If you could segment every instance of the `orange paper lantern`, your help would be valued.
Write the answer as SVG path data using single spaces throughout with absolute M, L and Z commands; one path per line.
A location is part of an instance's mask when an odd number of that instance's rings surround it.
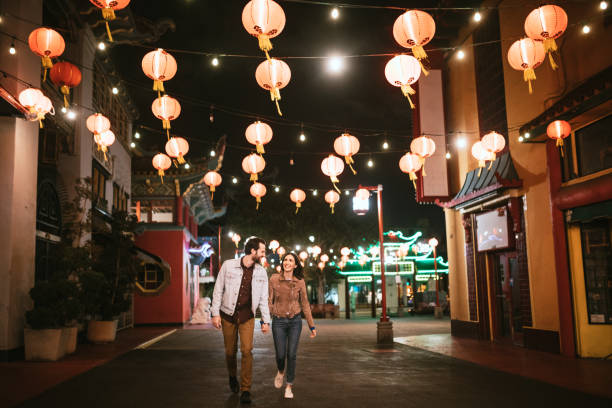
M 30 111 L 30 115 L 26 118 L 31 121 L 38 120 L 41 128 L 43 127 L 42 121 L 47 113 L 54 113 L 51 100 L 47 97 L 39 89 L 29 88 L 20 92 L 18 99 L 21 104 Z
M 28 43 L 31 50 L 36 54 L 41 57 L 44 70 L 43 82 L 46 80 L 47 70 L 53 67 L 51 59 L 57 57 L 63 53 L 65 49 L 65 42 L 62 36 L 56 31 L 52 29 L 44 27 L 42 27 L 32 31 L 28 38 Z
M 145 75 L 154 81 L 153 90 L 160 92 L 164 92 L 163 82 L 171 79 L 175 76 L 177 69 L 177 64 L 175 58 L 164 50 L 160 48 L 145 55 L 142 60 L 142 68 Z
M 296 209 L 295 213 L 297 214 L 301 205 L 301 203 L 305 200 L 306 196 L 305 192 L 303 190 L 299 189 L 294 189 L 290 194 L 290 200 L 296 203 Z
M 251 181 L 258 181 L 258 175 L 265 167 L 266 163 L 264 159 L 259 155 L 253 153 L 245 157 L 242 162 L 242 168 L 246 173 L 251 175 L 250 178 Z
M 286 20 L 284 12 L 281 6 L 277 3 L 271 0 L 250 0 L 243 9 L 242 18 L 242 22 L 244 27 L 248 33 L 258 38 L 259 44 L 259 48 L 266 53 L 266 57 L 270 59 L 268 52 L 273 48 L 270 39 L 275 37 L 281 33 L 285 25 Z
M 530 38 L 523 38 L 523 39 L 515 41 L 508 50 L 508 60 L 511 67 L 517 70 L 522 70 L 524 73 L 524 81 L 528 82 L 529 86 L 529 93 L 532 94 L 533 92 L 531 81 L 536 79 L 536 77 L 534 69 L 541 65 L 546 55 L 545 49 L 541 42 L 533 40 Z
M 170 158 L 166 155 L 162 153 L 159 153 L 153 157 L 152 161 L 154 168 L 158 170 L 158 174 L 160 177 L 163 185 L 163 178 L 165 170 L 169 169 L 171 166 L 172 162 Z
M 318 245 L 316 245 L 311 248 L 314 259 L 315 258 L 320 254 L 322 250 L 321 249 Z
M 370 196 L 370 192 L 367 189 L 361 188 L 357 190 L 355 194 L 355 197 L 362 201 L 368 200 Z
M 130 0 L 90 0 L 91 3 L 102 10 L 102 14 L 105 21 L 106 28 L 108 37 L 110 42 L 113 42 L 113 39 L 110 30 L 108 22 L 113 20 L 116 18 L 114 10 L 119 10 L 125 8 L 129 4 Z
M 340 196 L 337 192 L 333 190 L 329 190 L 325 195 L 325 201 L 329 204 L 331 209 L 331 213 L 334 214 L 334 208 L 335 204 L 339 202 L 340 198 Z
M 491 153 L 494 159 L 495 159 L 497 153 L 501 152 L 504 148 L 506 143 L 504 136 L 496 132 L 492 131 L 483 136 L 482 141 L 482 147 L 487 151 Z
M 96 113 L 89 116 L 86 121 L 86 125 L 89 131 L 96 135 L 104 132 L 105 131 L 110 129 L 111 125 L 109 119 L 100 113 Z
M 409 10 L 397 18 L 393 27 L 393 34 L 396 41 L 403 47 L 410 48 L 414 56 L 419 62 L 424 74 L 428 74 L 423 65 L 422 60 L 428 58 L 423 46 L 431 41 L 435 33 L 436 28 L 434 19 L 426 12 L 418 10 Z
M 567 28 L 568 22 L 568 17 L 565 11 L 561 7 L 554 5 L 545 5 L 533 10 L 527 17 L 524 24 L 525 32 L 529 38 L 542 42 L 546 53 L 548 52 L 550 64 L 553 70 L 558 67 L 552 56 L 552 52 L 557 51 L 557 45 L 555 39 L 561 36 Z
M 343 172 L 344 168 L 344 164 L 342 160 L 338 157 L 334 155 L 330 155 L 322 161 L 321 168 L 322 172 L 327 176 L 329 176 L 334 187 L 338 192 L 340 191 L 336 185 L 339 181 L 337 177 L 339 175 Z
M 547 134 L 549 138 L 556 140 L 556 146 L 560 147 L 562 156 L 563 156 L 563 139 L 567 137 L 571 134 L 571 125 L 567 121 L 561 120 L 555 120 L 548 125 L 547 130 Z
M 385 75 L 388 82 L 394 86 L 401 88 L 403 94 L 409 101 L 411 108 L 415 107 L 410 97 L 417 92 L 410 86 L 420 78 L 421 69 L 417 59 L 408 55 L 399 55 L 392 58 L 385 66 Z
M 209 188 L 211 192 L 211 200 L 213 200 L 214 196 L 215 188 L 221 184 L 222 182 L 222 177 L 218 172 L 214 171 L 209 171 L 205 174 L 204 178 L 204 182 Z
M 98 150 L 101 150 L 103 153 L 105 161 L 107 160 L 106 152 L 108 151 L 108 147 L 115 142 L 115 137 L 114 133 L 110 130 L 106 130 L 102 132 L 94 135 L 94 140 L 98 146 Z
M 481 141 L 476 141 L 473 145 L 471 149 L 472 156 L 477 160 L 478 160 L 478 164 L 479 168 L 478 177 L 480 176 L 482 170 L 485 166 L 487 161 L 494 160 L 495 154 L 490 152 L 485 149 Z
M 245 134 L 247 141 L 252 144 L 256 146 L 257 153 L 261 154 L 265 153 L 264 145 L 270 142 L 272 138 L 273 132 L 271 127 L 265 123 L 260 121 L 256 121 L 247 127 Z
M 257 67 L 255 75 L 257 81 L 260 87 L 270 91 L 271 101 L 275 102 L 279 116 L 283 116 L 278 103 L 281 98 L 280 93 L 280 89 L 284 88 L 289 82 L 291 78 L 291 71 L 288 65 L 283 61 L 272 58 L 263 62 Z
M 344 157 L 346 164 L 348 164 L 354 175 L 356 172 L 352 165 L 354 161 L 352 157 L 354 155 L 358 152 L 360 147 L 360 143 L 358 139 L 354 136 L 347 133 L 343 133 L 342 135 L 335 139 L 334 144 L 334 149 L 337 154 Z
M 80 84 L 82 77 L 81 71 L 73 64 L 66 62 L 59 62 L 52 67 L 49 73 L 51 80 L 55 85 L 60 87 L 60 90 L 63 95 L 64 105 L 67 109 L 69 105 L 67 98 L 70 92 L 70 88 L 76 87 Z
M 242 237 L 238 234 L 234 233 L 231 238 L 234 243 L 235 243 L 236 247 L 237 249 L 238 247 L 238 243 L 240 242 L 241 238 Z
M 422 166 L 423 172 L 422 171 L 423 176 L 426 176 L 425 167 L 425 159 L 432 156 L 434 154 L 436 146 L 434 141 L 429 137 L 425 136 L 421 136 L 414 139 L 411 143 L 410 148 L 412 152 L 417 154 L 421 159 Z
M 265 195 L 267 191 L 266 187 L 263 184 L 256 182 L 250 186 L 250 193 L 254 198 L 255 196 L 257 204 L 256 206 L 257 211 L 261 202 L 261 198 Z
M 276 240 L 271 240 L 269 244 L 269 248 L 274 252 L 272 253 L 276 253 L 276 251 L 280 246 L 279 242 Z
M 172 158 L 176 158 L 179 164 L 185 163 L 184 156 L 189 150 L 189 145 L 187 141 L 183 138 L 179 137 L 170 137 L 165 146 L 166 153 Z
M 170 121 L 176 119 L 180 115 L 181 111 L 181 106 L 177 100 L 166 95 L 155 99 L 152 105 L 152 112 L 157 118 L 162 120 L 163 124 L 163 129 L 167 130 L 167 134 L 169 138 Z
M 414 153 L 407 153 L 400 159 L 399 164 L 400 170 L 405 173 L 408 173 L 415 189 L 416 189 L 416 184 L 415 180 L 417 179 L 416 172 L 422 167 L 422 162 L 420 156 Z

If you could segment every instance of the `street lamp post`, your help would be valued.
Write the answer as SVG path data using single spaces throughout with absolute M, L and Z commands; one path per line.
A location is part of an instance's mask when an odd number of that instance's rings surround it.
M 386 304 L 386 289 L 385 270 L 384 249 L 383 240 L 384 232 L 383 228 L 382 195 L 383 186 L 379 184 L 378 186 L 359 186 L 359 189 L 364 189 L 370 191 L 375 191 L 377 195 L 378 224 L 379 228 L 379 247 L 380 255 L 381 277 L 382 301 L 382 312 L 380 320 L 377 324 L 377 344 L 393 345 L 393 326 L 387 315 Z M 372 295 L 372 302 L 374 302 L 375 292 Z M 374 279 L 374 274 L 372 278 Z
M 428 243 L 433 248 L 434 264 L 435 279 L 436 287 L 436 306 L 434 312 L 435 318 L 442 318 L 442 313 L 439 301 L 439 284 L 437 270 L 437 257 L 436 248 L 438 244 L 438 240 L 435 238 L 431 238 Z

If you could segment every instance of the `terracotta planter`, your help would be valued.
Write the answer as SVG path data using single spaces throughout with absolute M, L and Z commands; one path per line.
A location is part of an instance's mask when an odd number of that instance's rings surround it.
M 76 350 L 77 344 L 77 340 L 78 328 L 76 327 L 63 327 L 62 330 L 62 342 L 65 355 L 66 354 L 73 354 Z
M 97 343 L 106 343 L 115 341 L 117 328 L 118 320 L 108 321 L 100 321 L 90 320 L 88 326 L 87 334 L 87 338 L 90 342 Z
M 24 329 L 25 357 L 27 361 L 56 361 L 64 355 L 64 346 L 62 342 L 62 329 L 44 329 L 40 330 Z

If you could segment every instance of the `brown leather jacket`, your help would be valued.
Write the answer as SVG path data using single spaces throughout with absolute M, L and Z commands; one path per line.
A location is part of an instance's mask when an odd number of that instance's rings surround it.
M 306 287 L 305 283 L 303 279 L 298 279 L 294 276 L 292 280 L 285 280 L 283 275 L 276 273 L 270 277 L 269 284 L 269 299 L 268 297 L 270 311 L 273 316 L 291 318 L 303 311 L 309 327 L 314 327 L 314 322 L 312 316 L 310 305 L 308 301 Z

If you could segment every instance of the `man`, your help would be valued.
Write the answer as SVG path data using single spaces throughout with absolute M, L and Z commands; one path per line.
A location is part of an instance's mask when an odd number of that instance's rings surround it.
M 229 385 L 232 392 L 241 391 L 240 402 L 245 403 L 251 403 L 250 391 L 252 375 L 252 355 L 255 314 L 259 306 L 262 318 L 261 328 L 263 333 L 268 333 L 270 325 L 270 316 L 268 304 L 268 279 L 266 271 L 259 263 L 261 258 L 265 256 L 266 244 L 261 238 L 251 237 L 246 240 L 244 248 L 245 255 L 239 259 L 226 260 L 223 264 L 215 282 L 211 312 L 213 326 L 223 331 L 227 367 L 229 375 Z M 237 380 L 237 348 L 238 336 L 240 340 L 241 362 L 240 385 Z

